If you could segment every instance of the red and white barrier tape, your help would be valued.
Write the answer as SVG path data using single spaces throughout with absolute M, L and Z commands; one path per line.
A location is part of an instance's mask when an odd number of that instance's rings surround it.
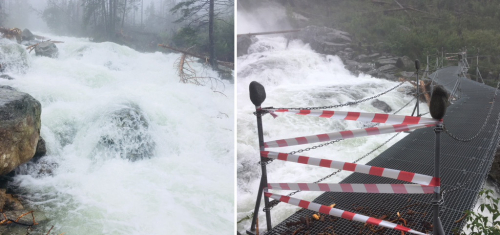
M 440 179 L 431 176 L 414 173 L 386 168 L 365 165 L 331 160 L 295 155 L 286 153 L 282 153 L 266 151 L 261 151 L 261 156 L 263 157 L 299 163 L 317 166 L 344 170 L 389 178 L 429 186 L 440 186 Z
M 304 109 L 300 110 L 278 109 L 265 109 L 271 113 L 274 112 L 286 112 L 293 113 L 299 115 L 312 116 L 344 120 L 360 121 L 365 122 L 383 123 L 392 124 L 404 124 L 408 125 L 417 124 L 437 124 L 438 120 L 431 118 L 411 116 L 396 115 L 388 114 L 372 113 L 356 112 L 342 111 L 320 110 L 308 110 Z
M 426 186 L 415 184 L 347 184 L 313 183 L 268 183 L 268 189 L 279 190 L 289 190 L 312 191 L 337 192 L 371 193 L 403 194 L 430 194 L 434 193 L 434 186 Z
M 311 202 L 290 197 L 271 193 L 265 192 L 265 196 L 290 204 L 321 213 L 334 216 L 353 221 L 357 221 L 363 223 L 384 227 L 410 233 L 424 235 L 424 233 L 396 224 L 383 220 L 378 219 L 371 217 L 342 210 L 326 206 Z
M 267 148 L 282 147 L 323 142 L 342 139 L 346 139 L 367 136 L 374 135 L 391 133 L 396 132 L 400 132 L 427 127 L 435 126 L 437 124 L 416 124 L 412 125 L 400 124 L 392 125 L 378 127 L 373 127 L 361 129 L 353 130 L 349 130 L 337 132 L 308 136 L 277 140 L 273 141 L 265 142 L 263 147 Z

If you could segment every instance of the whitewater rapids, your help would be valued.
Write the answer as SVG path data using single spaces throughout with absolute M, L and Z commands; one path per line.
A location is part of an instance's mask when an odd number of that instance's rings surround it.
M 53 233 L 79 234 L 233 234 L 234 228 L 234 94 L 233 84 L 224 80 L 225 89 L 219 83 L 218 92 L 213 92 L 210 87 L 179 83 L 174 64 L 181 54 L 173 53 L 141 53 L 127 47 L 108 42 L 94 43 L 86 39 L 48 35 L 50 39 L 64 42 L 57 45 L 59 52 L 59 58 L 36 57 L 33 52 L 27 56 L 29 68 L 24 71 L 7 71 L 15 80 L 0 80 L 0 85 L 7 85 L 30 94 L 42 103 L 42 122 L 41 135 L 47 143 L 48 154 L 37 162 L 23 166 L 10 185 L 32 209 L 43 211 L 50 220 L 37 231 L 46 233 L 53 224 Z M 139 131 L 149 137 L 154 149 L 150 157 L 134 161 L 125 160 L 120 153 L 105 152 L 96 147 L 103 138 L 109 136 L 119 138 L 122 134 L 115 124 L 110 123 L 110 115 L 126 107 L 135 107 L 148 125 Z M 217 77 L 216 73 L 194 62 L 192 66 L 203 76 Z M 119 143 L 133 144 L 128 140 Z M 135 146 L 121 146 L 125 149 Z M 137 141 L 145 140 L 138 137 Z

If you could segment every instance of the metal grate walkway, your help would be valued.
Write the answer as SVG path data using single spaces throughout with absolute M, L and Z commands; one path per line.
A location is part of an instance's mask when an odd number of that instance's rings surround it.
M 442 190 L 449 190 L 457 186 L 466 184 L 458 190 L 444 194 L 444 203 L 441 207 L 440 216 L 446 234 L 453 234 L 454 229 L 462 230 L 465 220 L 456 223 L 464 214 L 465 210 L 472 209 L 476 203 L 478 194 L 482 187 L 491 166 L 497 147 L 499 139 L 499 133 L 494 130 L 497 124 L 497 116 L 500 111 L 500 101 L 497 101 L 487 125 L 477 138 L 469 142 L 465 143 L 454 140 L 445 133 L 441 133 L 441 174 Z M 389 216 L 384 220 L 392 220 L 397 218 L 396 212 L 401 213 L 403 218 L 408 221 L 407 227 L 424 232 L 432 222 L 432 207 L 430 203 L 434 195 L 381 194 L 343 193 L 325 192 L 313 201 L 325 205 L 336 204 L 336 208 L 379 218 L 383 216 Z M 449 107 L 443 122 L 449 131 L 460 137 L 467 138 L 476 134 L 483 124 L 488 113 L 495 90 L 494 88 L 464 78 L 461 85 L 462 97 Z M 367 165 L 396 169 L 429 175 L 433 175 L 434 151 L 435 136 L 433 128 L 425 128 L 413 132 L 372 160 Z M 312 220 L 307 229 L 297 230 L 305 226 L 292 223 L 312 216 L 315 212 L 307 210 L 300 210 L 273 228 L 268 234 L 333 234 L 394 234 L 401 235 L 400 231 L 385 229 L 377 231 L 379 227 L 371 229 L 363 224 L 328 216 L 322 221 Z M 391 184 L 405 182 L 357 173 L 353 173 L 341 182 L 344 183 Z M 452 90 L 459 73 L 457 66 L 440 69 L 437 82 L 445 87 L 448 91 Z

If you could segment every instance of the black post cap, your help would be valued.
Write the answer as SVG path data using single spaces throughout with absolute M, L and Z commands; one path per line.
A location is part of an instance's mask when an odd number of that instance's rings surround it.
M 249 86 L 250 98 L 250 99 L 255 106 L 261 106 L 261 105 L 264 101 L 266 98 L 266 94 L 265 89 L 263 85 L 255 81 L 252 81 Z
M 442 86 L 436 86 L 433 91 L 431 98 L 430 105 L 429 107 L 431 116 L 435 119 L 439 119 L 439 120 L 443 118 L 446 112 L 446 110 L 448 99 L 448 94 L 444 89 Z
M 415 66 L 416 70 L 419 70 L 420 68 L 420 63 L 418 59 L 416 60 L 415 61 Z

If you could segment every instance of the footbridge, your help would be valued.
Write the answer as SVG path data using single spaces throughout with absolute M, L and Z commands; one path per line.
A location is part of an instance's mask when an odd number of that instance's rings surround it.
M 265 142 L 260 135 L 262 179 L 254 213 L 266 213 L 267 221 L 260 221 L 261 225 L 267 222 L 267 234 L 442 234 L 453 234 L 456 230 L 461 231 L 465 225 L 464 212 L 473 208 L 486 179 L 499 143 L 500 102 L 495 102 L 496 89 L 465 77 L 467 66 L 465 58 L 458 66 L 441 68 L 430 75 L 433 85 L 441 85 L 448 93 L 450 102 L 445 115 L 441 120 L 416 116 L 410 116 L 355 113 L 345 113 L 310 109 L 284 110 L 259 107 L 265 98 L 265 90 L 250 86 L 251 99 L 256 106 L 256 114 L 260 133 L 262 133 L 261 116 L 267 113 L 290 112 L 306 116 L 313 115 L 329 118 L 370 121 L 387 124 L 363 129 Z M 333 155 L 330 160 L 313 158 L 312 154 L 281 153 L 273 147 L 287 146 L 326 141 L 335 142 L 347 138 L 392 132 L 396 133 L 412 130 L 407 136 L 364 165 L 353 163 L 336 162 Z M 266 167 L 272 160 L 290 161 L 286 164 L 307 164 L 338 169 L 332 175 L 341 170 L 345 170 L 354 172 L 338 184 L 322 184 L 298 182 L 267 182 Z M 282 222 L 274 226 L 271 225 L 272 207 L 279 203 L 290 203 L 302 208 Z M 272 189 L 289 190 L 303 190 L 326 191 L 312 202 L 300 200 L 300 194 L 276 195 Z M 258 215 L 254 214 L 252 226 L 246 234 L 256 234 L 255 223 Z M 431 113 L 434 106 L 431 99 Z M 262 198 L 264 210 L 260 207 Z

